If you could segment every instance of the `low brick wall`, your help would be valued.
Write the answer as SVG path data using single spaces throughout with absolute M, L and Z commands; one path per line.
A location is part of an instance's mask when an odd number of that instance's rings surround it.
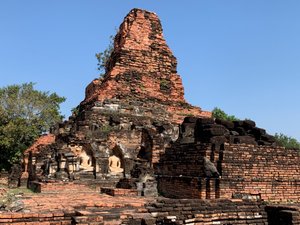
M 201 225 L 216 224 L 233 224 L 231 225 L 240 224 L 267 224 L 267 214 L 265 211 L 265 205 L 261 202 L 244 201 L 218 200 L 184 199 L 158 199 L 156 203 L 151 204 L 147 207 L 149 211 L 159 224 L 197 224 Z
M 135 189 L 130 189 L 114 188 L 107 188 L 103 187 L 105 188 L 101 188 L 101 193 L 106 194 L 113 196 L 138 196 L 138 191 Z
M 75 184 L 71 182 L 62 182 L 46 183 L 34 181 L 32 181 L 29 186 L 32 191 L 38 193 L 45 193 L 70 192 L 78 192 L 76 193 L 85 192 L 95 192 L 95 190 L 91 188 L 93 187 L 88 187 L 87 185 L 79 184 Z
M 127 205 L 123 200 L 112 207 L 107 208 L 89 204 L 85 206 L 81 206 L 77 209 L 71 209 L 66 205 L 65 209 L 60 209 L 50 208 L 42 212 L 20 212 L 14 213 L 4 212 L 0 212 L 0 224 L 18 224 L 47 225 L 51 224 L 56 225 L 95 224 L 118 224 L 131 225 L 138 224 L 153 225 L 157 224 L 172 225 L 178 224 L 203 225 L 211 225 L 215 224 L 226 225 L 242 225 L 246 224 L 255 225 L 295 225 L 300 223 L 299 205 L 269 205 L 262 201 L 237 200 L 221 199 L 208 200 L 194 199 L 175 199 L 159 198 L 146 204 L 132 207 Z
M 235 144 L 230 145 L 225 145 L 225 149 L 223 153 L 223 160 L 220 162 L 216 161 L 221 165 L 222 171 L 222 179 L 220 187 L 221 196 L 231 198 L 235 193 L 254 194 L 260 194 L 262 199 L 269 201 L 282 202 L 300 202 L 300 177 L 299 173 L 300 167 L 299 163 L 300 159 L 298 151 L 279 147 L 276 148 L 256 146 L 243 144 Z
M 1 223 L 8 224 L 15 224 L 13 223 L 20 224 L 26 224 L 24 223 L 33 224 L 50 224 L 50 222 L 53 222 L 53 224 L 65 224 L 63 225 L 71 224 L 71 216 L 75 216 L 75 212 L 71 212 L 69 213 L 61 211 L 55 211 L 57 212 L 41 213 L 42 214 L 36 213 L 0 213 L 0 225 Z
M 198 177 L 187 177 L 181 176 L 183 177 L 159 177 L 158 187 L 161 195 L 170 198 L 174 198 L 181 199 L 179 198 L 202 199 L 214 199 L 220 197 L 220 190 L 218 186 L 220 182 L 219 179 L 209 179 Z
M 65 225 L 86 224 L 97 224 L 101 225 L 104 224 L 102 216 L 95 214 L 91 213 L 87 214 L 81 211 L 49 211 L 49 213 L 0 213 L 0 224 L 17 224 L 47 225 L 51 224 L 54 225 Z
M 218 146 L 210 144 L 199 144 L 191 143 L 189 144 L 177 144 L 166 150 L 166 153 L 161 157 L 161 161 L 156 165 L 156 169 L 158 177 L 158 189 L 161 194 L 166 197 L 177 198 L 198 198 L 203 199 L 226 198 L 234 198 L 261 199 L 274 202 L 300 202 L 300 177 L 299 173 L 300 169 L 300 159 L 298 151 L 280 147 L 258 146 L 243 144 L 230 144 L 226 143 Z M 204 172 L 203 157 L 209 159 L 215 166 L 220 174 L 220 178 L 206 178 Z

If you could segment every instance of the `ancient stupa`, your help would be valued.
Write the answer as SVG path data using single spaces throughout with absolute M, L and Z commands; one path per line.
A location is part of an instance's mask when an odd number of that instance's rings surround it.
M 29 186 L 36 180 L 50 179 L 86 181 L 100 183 L 104 180 L 112 182 L 106 185 L 114 185 L 122 179 L 145 179 L 141 177 L 153 177 L 153 164 L 159 161 L 161 155 L 169 145 L 179 137 L 179 127 L 185 116 L 204 117 L 211 117 L 211 113 L 202 110 L 189 104 L 185 101 L 183 87 L 181 79 L 177 72 L 177 62 L 163 36 L 161 23 L 157 15 L 147 11 L 133 8 L 124 19 L 114 40 L 114 49 L 107 63 L 104 77 L 93 81 L 87 86 L 85 99 L 79 104 L 79 112 L 52 130 L 51 138 L 42 137 L 37 143 L 25 153 L 25 163 L 27 171 L 22 177 L 29 177 Z M 46 140 L 50 140 L 47 144 Z

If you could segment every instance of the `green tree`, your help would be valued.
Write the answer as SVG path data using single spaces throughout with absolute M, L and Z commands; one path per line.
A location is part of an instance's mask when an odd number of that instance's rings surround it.
M 215 107 L 212 112 L 213 117 L 217 119 L 227 120 L 231 121 L 240 120 L 237 118 L 233 115 L 229 115 L 224 112 L 224 111 L 217 107 Z
M 79 104 L 78 106 L 75 107 L 71 109 L 72 115 L 74 116 L 78 116 L 80 108 Z
M 276 133 L 275 136 L 274 136 L 278 144 L 286 148 L 291 149 L 300 149 L 300 142 L 298 141 L 294 138 L 288 136 L 281 133 Z
M 110 40 L 108 47 L 102 52 L 96 53 L 95 55 L 97 59 L 98 63 L 97 64 L 98 67 L 97 68 L 100 72 L 100 77 L 104 77 L 104 76 L 106 72 L 106 65 L 109 58 L 113 50 L 114 45 L 114 37 L 112 34 L 109 38 L 109 42 Z
M 41 134 L 46 132 L 56 123 L 62 120 L 62 117 L 59 111 L 59 107 L 60 103 L 64 102 L 65 98 L 59 96 L 55 93 L 43 92 L 34 89 L 34 83 L 26 83 L 19 85 L 12 85 L 0 88 L 0 169 L 9 169 L 11 165 L 19 160 L 24 150 L 30 146 Z

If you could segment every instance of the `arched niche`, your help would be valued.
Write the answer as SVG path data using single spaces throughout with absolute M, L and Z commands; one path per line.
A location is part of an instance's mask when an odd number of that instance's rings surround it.
M 125 162 L 124 158 L 124 154 L 120 146 L 116 145 L 111 151 L 110 153 L 110 157 L 108 158 L 109 164 L 108 166 L 109 168 L 108 172 L 113 175 L 120 174 L 124 173 Z
M 80 145 L 72 143 L 68 146 L 71 150 L 77 159 L 77 166 L 78 166 L 77 170 L 89 171 L 93 171 L 95 166 L 95 161 L 93 152 L 91 146 L 85 145 Z
M 153 140 L 151 136 L 147 130 L 145 129 L 142 130 L 141 142 L 140 149 L 138 153 L 137 158 L 139 158 L 145 160 L 150 163 L 151 166 L 152 164 L 152 156 L 153 144 Z

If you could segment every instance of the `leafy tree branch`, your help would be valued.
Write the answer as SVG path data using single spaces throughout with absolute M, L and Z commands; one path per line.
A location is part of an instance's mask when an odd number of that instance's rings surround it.
M 34 89 L 34 83 L 25 83 L 20 85 L 11 85 L 1 88 L 0 89 L 0 169 L 9 169 L 11 165 L 19 160 L 24 150 L 28 148 L 40 135 L 46 132 L 56 123 L 62 120 L 62 116 L 59 110 L 61 103 L 65 101 L 65 98 L 59 96 L 55 93 L 43 92 Z

